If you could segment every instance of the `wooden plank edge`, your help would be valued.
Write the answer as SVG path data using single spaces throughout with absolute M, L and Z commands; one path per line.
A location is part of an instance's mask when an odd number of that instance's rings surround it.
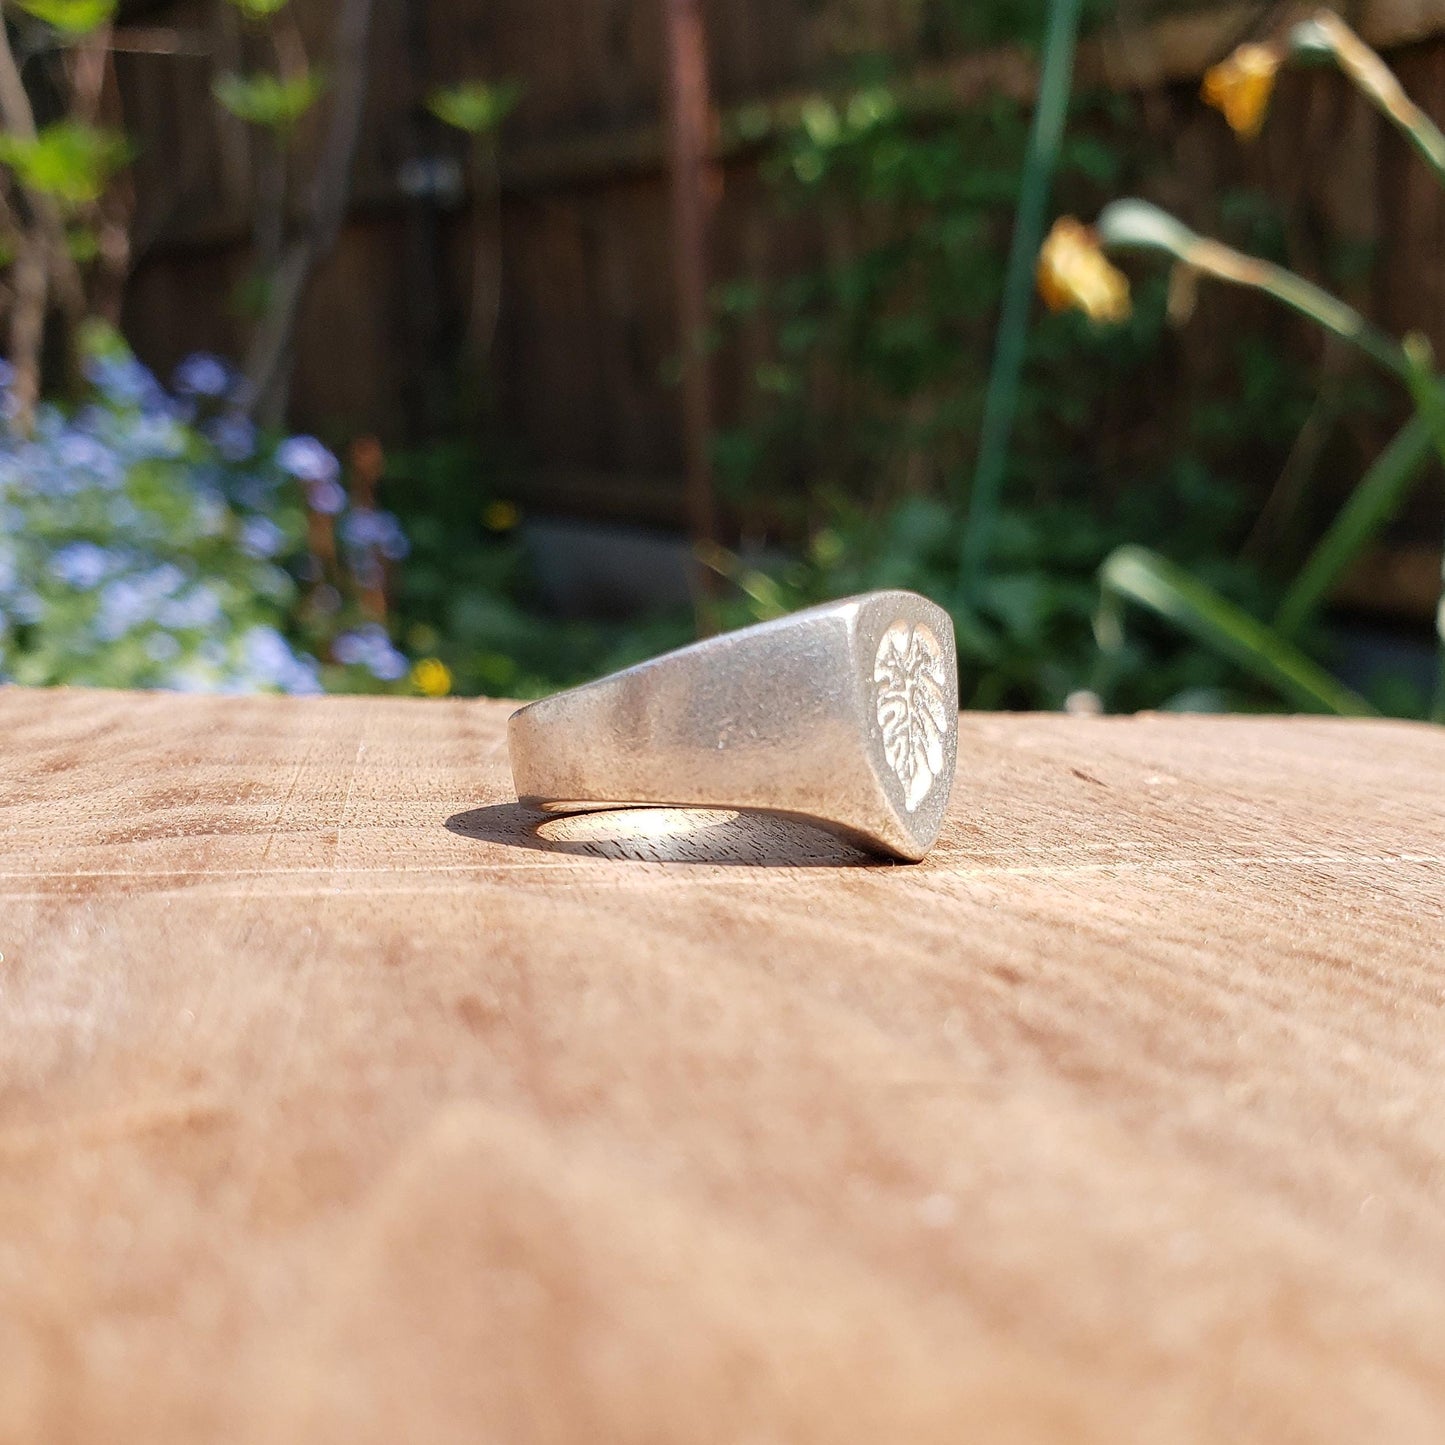
M 1134 91 L 1199 79 L 1209 66 L 1258 29 L 1257 6 L 1233 5 L 1219 9 L 1165 18 L 1138 31 L 1093 37 L 1079 46 L 1076 73 L 1080 86 Z M 608 180 L 661 170 L 665 140 L 659 124 L 645 124 L 536 142 L 503 153 L 501 160 L 503 189 L 521 191 Z M 1020 47 L 1003 47 L 916 70 L 901 84 L 902 103 L 924 110 L 966 105 L 994 95 L 1027 103 L 1036 93 L 1039 71 L 1031 53 Z M 816 87 L 736 104 L 719 114 L 714 136 L 713 160 L 727 161 L 797 123 L 806 107 L 825 92 Z M 1367 0 L 1356 19 L 1359 32 L 1376 49 L 1387 50 L 1427 40 L 1445 32 L 1445 0 Z M 1303 17 L 1318 6 L 1299 5 L 1286 12 L 1287 21 Z M 846 101 L 847 94 L 834 92 L 831 99 Z

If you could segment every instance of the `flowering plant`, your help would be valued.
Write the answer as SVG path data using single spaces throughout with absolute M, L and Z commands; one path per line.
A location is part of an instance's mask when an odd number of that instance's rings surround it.
M 266 438 L 230 404 L 238 381 L 227 363 L 204 353 L 184 361 L 167 391 L 110 333 L 96 333 L 88 343 L 89 398 L 73 413 L 42 404 L 27 429 L 16 419 L 8 372 L 0 365 L 0 680 L 36 685 L 66 683 L 204 691 L 276 690 L 296 694 L 391 687 L 407 678 L 408 662 L 391 643 L 378 608 L 385 566 L 406 554 L 406 541 L 394 517 L 348 498 L 337 458 L 313 437 Z
M 1044 241 L 1037 260 L 1037 289 L 1051 309 L 1078 308 L 1096 322 L 1121 322 L 1130 311 L 1129 283 L 1105 252 L 1150 252 L 1170 259 L 1177 294 L 1188 299 L 1200 277 L 1255 290 L 1352 346 L 1405 387 L 1416 412 L 1369 468 L 1308 558 L 1267 623 L 1246 611 L 1176 564 L 1144 547 L 1124 546 L 1111 553 L 1100 569 L 1103 599 L 1094 630 L 1109 660 L 1099 670 L 1103 679 L 1124 650 L 1122 615 L 1126 601 L 1152 611 L 1304 709 L 1349 714 L 1372 714 L 1374 704 L 1347 688 L 1301 648 L 1299 640 L 1341 577 L 1400 507 L 1432 450 L 1445 462 L 1445 385 L 1426 337 L 1415 331 L 1398 340 L 1384 333 L 1346 302 L 1297 273 L 1194 232 L 1177 218 L 1140 199 L 1122 199 L 1107 204 L 1092 227 L 1062 216 Z M 1332 63 L 1394 126 L 1445 184 L 1445 132 L 1409 98 L 1384 61 L 1332 11 L 1321 10 L 1267 43 L 1244 43 L 1205 75 L 1201 93 L 1244 141 L 1256 137 L 1264 124 L 1279 70 L 1289 61 Z M 1437 676 L 1430 718 L 1445 723 L 1445 577 L 1437 614 Z

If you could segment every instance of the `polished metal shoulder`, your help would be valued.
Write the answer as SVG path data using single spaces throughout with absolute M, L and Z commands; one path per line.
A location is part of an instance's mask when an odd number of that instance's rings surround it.
M 883 591 L 844 599 L 705 640 L 520 709 L 509 722 L 509 744 L 515 785 L 522 803 L 555 813 L 644 804 L 746 809 L 803 817 L 884 854 L 919 860 L 935 842 L 944 817 L 956 766 L 958 689 L 953 619 L 929 600 L 905 591 Z

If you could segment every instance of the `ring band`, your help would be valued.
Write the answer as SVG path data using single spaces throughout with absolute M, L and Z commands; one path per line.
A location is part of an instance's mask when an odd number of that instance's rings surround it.
M 943 609 L 912 592 L 889 590 L 848 598 L 711 638 L 528 705 L 509 720 L 509 751 L 518 800 L 526 807 L 561 813 L 643 805 L 741 809 L 788 815 L 811 821 L 874 851 L 911 861 L 922 859 L 939 835 L 956 767 L 958 703 L 957 662 L 952 620 Z

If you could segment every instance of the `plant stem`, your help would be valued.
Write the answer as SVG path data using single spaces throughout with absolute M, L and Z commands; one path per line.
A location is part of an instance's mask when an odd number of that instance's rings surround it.
M 1334 12 L 1322 10 L 1298 28 L 1295 35 L 1305 38 L 1310 48 L 1319 43 L 1330 51 L 1343 72 L 1357 87 L 1402 133 L 1441 180 L 1445 182 L 1445 136 L 1425 112 L 1408 97 L 1399 81 L 1380 56 L 1366 44 Z
M 1071 92 L 1074 54 L 1079 23 L 1080 0 L 1052 0 L 1045 40 L 1037 103 L 1024 164 L 1014 228 L 1007 264 L 994 361 L 985 399 L 978 456 L 961 543 L 957 589 L 960 603 L 972 593 L 986 558 L 999 504 L 1015 414 L 1033 295 L 1033 273 Z
M 288 244 L 273 274 L 266 312 L 253 335 L 246 362 L 241 404 L 249 412 L 272 425 L 278 423 L 283 412 L 291 348 L 305 290 L 317 265 L 334 247 L 343 223 L 366 94 L 367 60 L 374 0 L 344 0 L 337 14 L 331 114 L 314 174 L 311 206 L 304 229 Z
M 1275 615 L 1273 625 L 1282 636 L 1295 638 L 1364 546 L 1397 511 L 1429 455 L 1432 440 L 1429 426 L 1419 415 L 1408 422 L 1370 466 L 1294 578 Z
M 1373 327 L 1358 311 L 1328 292 L 1290 270 L 1193 232 L 1170 214 L 1147 202 L 1131 198 L 1111 202 L 1100 214 L 1096 225 L 1100 242 L 1106 250 L 1160 251 L 1200 274 L 1267 295 L 1353 345 L 1400 380 L 1409 382 L 1410 363 L 1398 342 Z
M 1358 311 L 1313 283 L 1286 268 L 1237 251 L 1210 238 L 1197 238 L 1182 259 L 1207 275 L 1262 292 L 1352 344 L 1396 376 L 1405 380 L 1408 368 L 1397 342 L 1372 326 Z
M 59 300 L 67 318 L 67 350 L 73 352 L 74 334 L 85 314 L 85 295 L 80 275 L 67 247 L 63 218 L 53 198 L 40 191 L 22 188 L 22 199 L 28 214 L 27 233 L 18 263 L 16 312 L 11 331 L 13 360 L 19 374 L 16 389 L 19 426 L 28 428 L 38 394 L 45 318 L 51 294 Z M 6 20 L 0 15 L 0 126 L 23 139 L 34 140 L 38 132 L 34 112 L 10 39 Z M 68 358 L 68 371 L 79 372 L 73 355 Z
M 23 435 L 31 434 L 40 391 L 40 364 L 49 287 L 49 277 L 43 240 L 32 232 L 23 239 L 13 268 L 12 299 L 10 310 L 9 347 L 14 368 L 13 398 L 15 406 L 14 425 Z

